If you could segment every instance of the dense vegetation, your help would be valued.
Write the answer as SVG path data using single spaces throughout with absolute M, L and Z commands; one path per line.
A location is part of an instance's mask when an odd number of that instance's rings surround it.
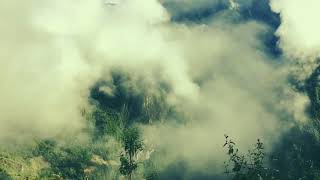
M 133 93 L 133 88 L 123 86 L 127 81 L 131 81 L 127 75 L 114 74 L 115 94 L 109 95 L 101 91 L 101 87 L 107 86 L 109 82 L 99 82 L 92 89 L 90 99 L 91 107 L 83 111 L 83 116 L 87 119 L 88 127 L 85 131 L 91 136 L 85 140 L 77 137 L 62 141 L 57 138 L 53 138 L 37 140 L 32 147 L 26 147 L 18 152 L 5 153 L 6 151 L 0 154 L 0 179 L 118 179 L 122 178 L 133 179 L 219 179 L 216 177 L 208 176 L 204 178 L 198 178 L 204 176 L 189 177 L 178 174 L 183 172 L 183 161 L 164 169 L 158 167 L 157 162 L 167 152 L 160 150 L 156 151 L 149 157 L 141 159 L 141 155 L 154 150 L 144 146 L 144 140 L 141 135 L 139 124 L 150 124 L 163 121 L 163 119 L 175 119 L 178 123 L 183 124 L 183 114 L 166 104 L 163 97 L 145 93 Z M 247 153 L 241 151 L 237 146 L 236 142 L 232 141 L 229 136 L 225 136 L 226 140 L 224 146 L 219 148 L 224 148 L 228 157 L 225 161 L 225 174 L 218 177 L 222 179 L 250 180 L 271 179 L 293 179 L 305 179 L 309 180 L 320 179 L 320 145 L 318 137 L 318 108 L 319 104 L 318 95 L 319 88 L 314 73 L 308 81 L 306 88 L 312 102 L 310 109 L 310 116 L 314 119 L 314 123 L 308 124 L 302 127 L 297 125 L 293 127 L 279 139 L 273 149 L 267 152 L 262 141 L 257 136 L 257 141 Z M 173 170 L 174 174 L 170 175 Z

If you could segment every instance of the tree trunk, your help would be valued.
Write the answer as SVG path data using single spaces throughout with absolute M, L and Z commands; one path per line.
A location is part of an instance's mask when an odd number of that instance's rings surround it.
M 131 167 L 133 163 L 132 160 L 132 155 L 133 154 L 129 153 L 129 163 Z M 132 180 L 132 172 L 130 172 L 129 175 L 128 180 Z

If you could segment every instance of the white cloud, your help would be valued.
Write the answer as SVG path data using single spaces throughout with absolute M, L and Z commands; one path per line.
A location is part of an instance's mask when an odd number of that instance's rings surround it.
M 272 0 L 271 3 L 272 10 L 280 14 L 281 18 L 281 24 L 279 28 L 276 33 L 280 38 L 280 46 L 288 56 L 299 57 L 297 58 L 304 57 L 302 58 L 311 57 L 319 57 L 320 53 L 320 38 L 319 34 L 320 30 L 320 23 L 318 23 L 320 17 L 320 13 L 319 9 L 320 5 L 320 1 L 316 0 L 308 0 L 304 1 L 298 0 Z

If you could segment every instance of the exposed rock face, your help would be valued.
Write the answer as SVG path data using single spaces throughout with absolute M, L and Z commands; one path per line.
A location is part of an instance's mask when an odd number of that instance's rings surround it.
M 92 160 L 91 158 L 91 162 L 98 165 L 113 166 L 118 166 L 120 165 L 119 162 L 118 162 L 114 160 L 105 160 L 101 158 L 101 157 L 97 155 L 93 155 Z

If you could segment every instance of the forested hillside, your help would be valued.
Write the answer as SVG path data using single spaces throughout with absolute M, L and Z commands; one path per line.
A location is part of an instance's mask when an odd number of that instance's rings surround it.
M 216 180 L 320 180 L 320 37 L 320 27 L 317 21 L 320 17 L 318 0 L 295 1 L 283 0 L 100 0 L 54 0 L 22 2 L 18 0 L 1 0 L 0 6 L 0 180 Z

